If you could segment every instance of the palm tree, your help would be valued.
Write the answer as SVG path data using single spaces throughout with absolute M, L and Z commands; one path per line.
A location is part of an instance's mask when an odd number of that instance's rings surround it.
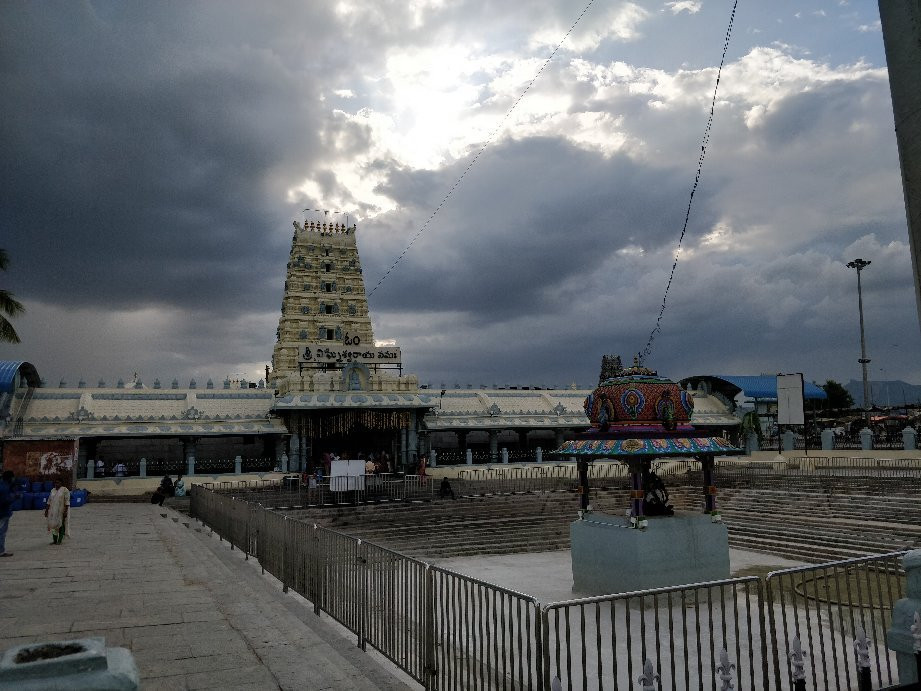
M 20 339 L 11 323 L 8 319 L 16 316 L 24 312 L 24 308 L 22 304 L 13 297 L 13 294 L 6 290 L 0 289 L 0 342 L 19 343 Z M 6 250 L 0 249 L 0 271 L 6 270 L 8 263 L 8 256 Z

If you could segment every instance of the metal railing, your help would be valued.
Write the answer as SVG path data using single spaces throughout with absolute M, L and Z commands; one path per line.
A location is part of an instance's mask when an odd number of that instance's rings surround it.
M 235 548 L 257 557 L 262 568 L 313 603 L 316 613 L 325 612 L 356 635 L 360 648 L 370 644 L 427 689 L 446 691 L 474 689 L 553 689 L 559 681 L 565 689 L 635 688 L 639 679 L 643 688 L 714 689 L 728 680 L 736 688 L 778 690 L 792 688 L 804 670 L 814 689 L 858 688 L 855 643 L 869 646 L 877 689 L 895 682 L 894 655 L 883 648 L 892 607 L 905 591 L 905 577 L 899 563 L 902 552 L 772 572 L 765 578 L 754 576 L 551 603 L 543 606 L 533 597 L 420 561 L 349 535 L 302 521 L 225 492 L 194 486 L 190 511 Z
M 548 658 L 545 665 L 545 685 L 555 677 L 568 689 L 632 688 L 648 659 L 661 681 L 661 688 L 690 689 L 716 688 L 715 673 L 723 648 L 736 666 L 736 678 L 744 688 L 768 688 L 768 661 L 764 623 L 761 615 L 761 580 L 753 576 L 699 584 L 662 588 L 554 603 L 544 608 L 545 626 L 549 633 Z
M 905 592 L 905 575 L 901 567 L 902 551 L 878 556 L 846 560 L 824 565 L 794 568 L 770 573 L 766 579 L 768 610 L 772 638 L 776 647 L 774 678 L 777 688 L 794 677 L 793 639 L 797 639 L 802 648 L 812 653 L 805 661 L 803 672 L 811 689 L 833 690 L 856 687 L 858 673 L 856 657 L 852 652 L 862 630 L 873 644 L 871 651 L 878 685 L 896 683 L 895 653 L 887 650 L 884 643 L 895 603 Z

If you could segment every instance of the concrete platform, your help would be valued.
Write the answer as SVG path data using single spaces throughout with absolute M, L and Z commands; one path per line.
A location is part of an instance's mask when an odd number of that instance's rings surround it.
M 283 594 L 276 579 L 262 575 L 255 560 L 247 561 L 197 522 L 170 509 L 144 504 L 89 504 L 73 511 L 72 535 L 60 546 L 51 546 L 41 511 L 20 511 L 12 516 L 6 546 L 15 556 L 0 560 L 0 651 L 27 642 L 105 636 L 108 645 L 128 647 L 133 653 L 141 674 L 142 689 L 403 689 L 422 688 L 377 654 L 359 650 L 355 637 L 330 619 L 313 615 L 312 607 L 296 594 Z

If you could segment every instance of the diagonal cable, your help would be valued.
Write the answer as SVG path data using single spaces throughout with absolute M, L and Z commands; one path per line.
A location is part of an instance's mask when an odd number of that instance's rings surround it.
M 673 264 L 667 283 L 655 326 L 650 333 L 647 343 L 639 357 L 640 365 L 651 352 L 654 339 L 661 331 L 661 322 L 666 308 L 669 291 L 673 281 L 681 253 L 682 245 L 688 226 L 694 197 L 698 188 L 710 138 L 722 68 L 724 65 L 728 49 L 737 8 L 738 0 L 734 0 L 725 36 L 722 54 L 715 83 L 708 120 L 702 140 L 696 175 L 690 194 L 683 226 L 681 231 Z
M 397 266 L 444 206 L 470 170 L 493 140 L 511 114 L 516 108 L 532 86 L 552 60 L 563 44 L 596 0 L 589 0 L 579 15 L 534 76 L 529 82 L 512 106 L 510 107 L 461 174 L 426 221 L 413 236 L 407 245 L 368 294 L 369 298 Z

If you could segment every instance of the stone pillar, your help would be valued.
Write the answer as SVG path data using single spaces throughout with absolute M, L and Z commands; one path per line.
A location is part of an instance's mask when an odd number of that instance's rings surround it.
M 795 436 L 792 430 L 788 429 L 783 432 L 782 439 L 782 447 L 784 451 L 795 451 Z
M 501 462 L 504 464 L 508 464 L 509 460 L 509 456 L 507 447 L 502 447 L 501 452 Z
M 535 453 L 535 457 L 538 464 L 542 462 L 543 460 L 542 455 L 543 457 L 542 449 L 541 447 L 537 447 Z
M 139 476 L 143 478 L 147 478 L 147 458 L 142 457 L 139 462 Z
M 183 456 L 187 464 L 187 476 L 194 476 L 195 472 L 196 438 L 192 437 L 187 437 L 182 439 L 183 452 Z
M 237 455 L 234 460 L 234 474 L 238 475 L 242 474 L 242 459 L 240 455 Z
M 747 455 L 751 455 L 753 453 L 760 450 L 757 433 L 753 432 L 749 432 L 746 437 L 745 442 L 745 450 Z
M 919 9 L 917 0 L 879 0 L 879 8 L 892 101 L 896 140 L 898 148 L 914 281 L 918 315 L 921 320 L 921 92 L 918 88 L 918 75 L 921 62 L 921 24 L 918 20 Z
M 834 450 L 834 431 L 830 429 L 826 429 L 821 431 L 821 448 L 823 451 L 830 450 Z
M 861 446 L 861 450 L 873 450 L 873 435 L 871 429 L 864 427 L 866 428 L 861 429 L 859 433 Z
M 437 455 L 435 449 L 431 449 L 428 453 L 429 461 L 428 465 L 432 468 L 437 468 Z
M 490 461 L 493 463 L 497 462 L 498 456 L 498 438 L 499 430 L 493 429 L 488 430 L 489 440 L 489 445 Z
M 907 427 L 902 430 L 903 445 L 904 451 L 916 450 L 916 431 L 911 427 Z
M 278 467 L 282 468 L 286 472 L 286 470 L 289 466 L 289 458 L 287 453 L 283 453 L 279 462 L 279 466 Z
M 87 472 L 88 446 L 87 441 L 89 440 L 80 439 L 78 443 L 77 473 L 77 477 L 91 477 L 86 474 Z
M 465 457 L 466 455 L 465 461 L 467 465 L 472 465 L 473 461 L 473 457 L 472 450 L 470 449 L 466 449 Z
M 90 458 L 87 460 L 86 471 L 86 479 L 94 479 L 95 467 L 95 459 Z
M 407 441 L 408 453 L 410 458 L 417 457 L 421 457 L 418 440 L 418 432 L 417 428 L 418 424 L 418 418 L 416 410 L 412 410 L 410 413 L 410 425 L 407 431 Z
M 921 653 L 915 652 L 916 640 L 912 630 L 913 626 L 921 627 L 921 550 L 912 550 L 903 557 L 903 565 L 907 576 L 906 596 L 895 603 L 890 627 L 886 634 L 887 647 L 897 653 L 897 662 L 900 683 L 905 684 L 919 681 L 918 672 L 918 657 Z
M 282 467 L 282 458 L 287 457 L 288 443 L 289 437 L 286 435 L 281 435 L 275 438 L 274 443 L 274 451 L 273 456 L 274 462 L 273 467 Z
M 528 451 L 528 430 L 519 430 L 518 434 L 519 438 L 519 449 L 522 451 Z

